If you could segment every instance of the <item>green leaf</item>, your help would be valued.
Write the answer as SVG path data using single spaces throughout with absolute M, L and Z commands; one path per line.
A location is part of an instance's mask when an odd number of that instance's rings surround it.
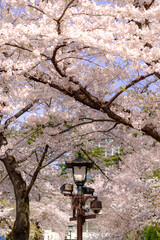
M 126 93 L 127 89 L 124 87 L 120 87 L 120 90 L 124 92 L 125 91 Z
M 54 127 L 54 123 L 52 122 L 48 122 L 48 127 Z
M 136 132 L 134 133 L 131 134 L 136 138 L 138 134 L 138 132 Z
M 68 129 L 72 128 L 72 125 L 68 125 L 70 124 L 66 125 L 66 126 Z

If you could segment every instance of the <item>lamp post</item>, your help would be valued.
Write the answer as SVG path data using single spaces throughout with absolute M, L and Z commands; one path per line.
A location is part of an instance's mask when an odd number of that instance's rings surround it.
M 79 151 L 78 157 L 71 162 L 65 162 L 66 168 L 71 168 L 72 170 L 73 177 L 74 181 L 77 186 L 77 194 L 72 194 L 73 190 L 73 185 L 71 184 L 63 184 L 61 188 L 60 188 L 62 193 L 66 196 L 71 196 L 72 198 L 72 203 L 73 217 L 70 218 L 70 221 L 77 221 L 77 240 L 82 240 L 83 234 L 82 236 L 83 230 L 83 224 L 85 223 L 85 219 L 87 219 L 96 218 L 96 213 L 97 213 L 102 209 L 102 205 L 101 201 L 98 201 L 97 197 L 93 196 L 94 190 L 95 189 L 84 186 L 85 183 L 87 178 L 87 169 L 88 169 L 92 168 L 93 164 L 93 162 L 83 159 L 80 152 Z M 92 199 L 92 200 L 90 204 L 90 208 L 95 214 L 90 214 L 86 215 L 86 212 L 88 212 L 88 209 L 85 209 L 85 204 L 88 199 Z
M 68 224 L 68 229 L 70 236 L 70 240 L 71 240 L 71 235 L 73 228 L 73 224 Z

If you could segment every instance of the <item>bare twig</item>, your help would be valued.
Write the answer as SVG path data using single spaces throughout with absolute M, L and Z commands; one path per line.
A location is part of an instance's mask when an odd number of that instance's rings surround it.
M 37 178 L 38 174 L 41 169 L 43 162 L 48 151 L 49 146 L 48 143 L 45 147 L 45 148 L 40 161 L 35 171 L 34 172 L 33 176 L 31 180 L 30 184 L 29 184 L 25 194 L 27 196 L 31 190 L 31 189 L 33 186 Z
M 4 178 L 0 181 L 0 184 L 10 175 L 6 174 Z
M 111 180 L 99 166 L 100 165 L 96 164 L 96 162 L 92 159 L 90 157 L 87 153 L 82 147 L 81 149 L 91 162 L 95 163 L 94 164 L 101 172 L 108 180 L 112 181 L 114 180 Z
M 53 162 L 55 161 L 66 153 L 66 151 L 63 152 L 58 155 L 58 156 L 51 160 L 46 164 L 41 167 L 41 169 L 44 168 L 49 165 Z
M 26 51 L 33 53 L 33 50 L 31 50 L 22 46 L 16 45 L 18 44 L 5 43 L 5 45 L 18 48 L 23 50 Z M 51 60 L 51 58 L 44 54 L 41 54 L 40 52 L 40 56 L 45 57 L 46 57 L 47 60 Z
M 97 133 L 101 133 L 105 134 L 109 132 L 115 128 L 118 124 L 119 123 L 115 123 L 112 127 L 106 130 L 98 130 L 90 132 L 83 134 L 79 135 L 82 137 L 83 137 L 90 134 Z
M 118 98 L 118 96 L 122 94 L 124 91 L 125 90 L 126 90 L 131 87 L 135 85 L 137 83 L 147 78 L 148 77 L 153 75 L 153 73 L 149 74 L 146 75 L 142 76 L 141 76 L 134 80 L 123 88 L 123 89 L 116 94 L 107 102 L 106 106 L 109 107 L 110 107 L 110 106 L 114 100 Z
M 29 52 L 33 52 L 33 51 L 29 49 L 22 46 L 16 45 L 18 44 L 5 43 L 5 45 L 18 48 Z
M 111 122 L 115 123 L 115 120 L 111 119 L 107 119 L 103 118 L 99 119 L 94 119 L 90 117 L 81 117 L 78 119 L 83 120 L 90 120 L 90 123 L 95 122 Z
M 10 123 L 14 121 L 14 119 L 17 119 L 18 118 L 26 112 L 33 107 L 33 105 L 39 101 L 40 100 L 35 100 L 35 101 L 31 103 L 26 106 L 13 116 L 6 120 L 4 124 L 4 129 L 6 129 Z
M 35 9 L 45 15 L 47 14 L 41 9 L 37 7 L 30 4 L 28 4 L 28 7 Z

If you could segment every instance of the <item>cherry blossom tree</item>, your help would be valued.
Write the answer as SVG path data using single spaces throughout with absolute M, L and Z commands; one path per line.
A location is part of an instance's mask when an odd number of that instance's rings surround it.
M 146 152 L 146 156 L 141 157 L 141 152 L 137 152 L 133 149 L 133 145 L 128 148 L 128 154 L 121 156 L 122 160 L 118 166 L 107 168 L 106 171 L 107 176 L 112 180 L 108 181 L 104 175 L 100 175 L 99 171 L 90 171 L 95 181 L 92 185 L 88 185 L 95 189 L 95 193 L 101 198 L 103 205 L 102 215 L 101 215 L 95 220 L 100 232 L 98 236 L 95 234 L 94 238 L 97 239 L 101 232 L 104 240 L 104 236 L 110 239 L 119 239 L 130 231 L 142 230 L 145 225 L 157 220 L 159 209 L 158 194 L 159 182 L 153 181 L 152 170 L 159 168 L 159 151 L 157 146 L 150 147 L 150 153 L 152 149 L 157 154 L 154 154 L 155 159 L 151 159 L 147 151 Z M 71 173 L 66 174 L 69 178 L 57 178 L 57 171 L 53 172 L 53 167 L 42 171 L 34 185 L 30 194 L 31 201 L 30 204 L 31 218 L 33 221 L 40 220 L 40 225 L 43 229 L 50 228 L 60 233 L 63 239 L 65 231 L 71 212 L 71 203 L 70 199 L 63 198 L 63 195 L 60 195 L 59 188 L 64 182 L 73 182 Z M 145 147 L 148 140 L 148 136 L 143 136 L 144 146 Z M 133 140 L 136 135 L 132 135 Z M 96 157 L 91 159 L 96 161 Z M 142 151 L 146 150 L 144 147 Z M 31 173 L 30 169 L 27 170 Z
M 59 0 L 38 1 L 30 0 L 8 0 L 1 2 L 0 8 L 1 14 L 0 47 L 1 51 L 0 56 L 0 118 L 1 122 L 0 131 L 0 158 L 5 167 L 4 173 L 8 174 L 13 184 L 16 200 L 16 219 L 13 230 L 13 239 L 28 239 L 29 233 L 29 194 L 41 169 L 46 167 L 54 161 L 62 156 L 68 151 L 72 151 L 74 147 L 88 142 L 87 136 L 98 142 L 97 135 L 113 130 L 114 135 L 119 129 L 123 130 L 123 136 L 128 138 L 128 142 L 133 141 L 133 150 L 142 153 L 142 159 L 150 154 L 150 158 L 154 158 L 155 152 L 158 148 L 160 139 L 160 110 L 159 79 L 160 75 L 159 50 L 159 13 L 160 7 L 157 0 L 110 1 L 100 5 L 100 1 L 88 0 Z M 145 141 L 150 141 L 155 148 L 148 144 L 143 148 Z M 136 154 L 132 154 L 131 160 L 136 160 Z M 145 171 L 145 167 L 140 171 Z
M 2 4 L 1 9 L 8 11 L 5 15 L 3 10 L 1 25 L 2 25 L 1 36 L 2 59 L 3 61 L 1 71 L 3 75 L 10 79 L 13 74 L 18 79 L 23 79 L 33 84 L 33 82 L 40 83 L 41 88 L 45 85 L 49 86 L 83 104 L 106 114 L 118 124 L 123 124 L 130 127 L 139 129 L 159 141 L 159 125 L 157 125 L 159 118 L 159 57 L 157 49 L 159 48 L 159 32 L 157 26 L 159 19 L 159 6 L 157 0 L 143 1 L 115 1 L 111 4 L 98 5 L 95 1 L 77 1 L 18 1 L 8 1 L 8 5 Z M 28 90 L 24 88 L 25 93 Z

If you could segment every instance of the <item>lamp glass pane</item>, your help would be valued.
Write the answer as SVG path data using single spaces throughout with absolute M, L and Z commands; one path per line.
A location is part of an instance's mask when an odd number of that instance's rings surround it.
M 70 223 L 68 226 L 69 231 L 72 231 L 73 227 L 72 223 L 71 225 Z
M 86 176 L 86 166 L 74 166 L 74 175 L 75 181 L 79 181 L 80 182 L 85 180 Z

